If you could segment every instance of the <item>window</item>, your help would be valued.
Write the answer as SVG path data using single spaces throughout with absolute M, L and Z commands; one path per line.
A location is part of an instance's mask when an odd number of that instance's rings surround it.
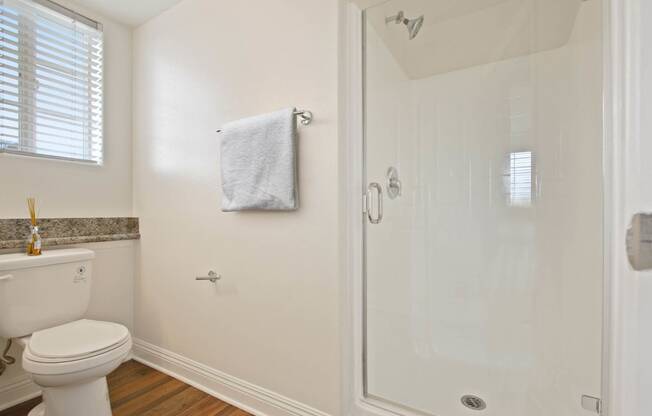
M 100 24 L 73 12 L 47 0 L 0 0 L 0 152 L 83 161 L 101 164 L 103 157 L 103 38 Z
M 532 202 L 533 184 L 533 157 L 532 152 L 528 151 L 522 152 L 514 152 L 510 153 L 509 168 L 509 204 L 515 206 L 530 206 Z

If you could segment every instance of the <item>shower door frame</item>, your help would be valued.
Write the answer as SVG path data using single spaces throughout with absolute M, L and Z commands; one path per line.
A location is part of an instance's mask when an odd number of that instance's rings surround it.
M 639 31 L 631 26 L 632 16 L 636 14 L 638 0 L 603 0 L 603 175 L 602 179 L 604 196 L 603 213 L 603 287 L 601 395 L 603 416 L 631 414 L 632 406 L 627 385 L 632 383 L 632 375 L 623 369 L 626 354 L 631 353 L 631 340 L 610 335 L 622 334 L 624 317 L 633 314 L 627 307 L 634 304 L 636 292 L 624 278 L 632 275 L 626 264 L 624 248 L 625 231 L 628 220 L 623 209 L 622 200 L 628 181 L 633 182 L 626 172 L 628 149 L 623 140 L 615 141 L 613 137 L 624 137 L 628 126 L 627 110 L 622 105 L 632 98 L 627 94 L 638 87 L 627 80 L 632 68 L 629 46 Z M 342 4 L 341 17 L 340 58 L 341 93 L 340 108 L 340 188 L 344 194 L 342 209 L 344 213 L 340 228 L 342 277 L 341 333 L 342 337 L 341 408 L 343 416 L 422 416 L 422 413 L 366 395 L 365 346 L 365 237 L 366 217 L 363 211 L 363 200 L 366 188 L 364 90 L 365 63 L 363 11 L 351 0 L 347 0 Z

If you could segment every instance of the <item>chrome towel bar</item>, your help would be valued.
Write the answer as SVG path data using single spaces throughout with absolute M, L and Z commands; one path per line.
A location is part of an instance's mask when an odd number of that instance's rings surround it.
M 311 111 L 307 110 L 294 110 L 294 115 L 298 117 L 300 119 L 300 123 L 303 125 L 310 125 L 313 120 L 313 114 Z M 217 133 L 221 133 L 223 129 L 219 129 L 218 128 Z

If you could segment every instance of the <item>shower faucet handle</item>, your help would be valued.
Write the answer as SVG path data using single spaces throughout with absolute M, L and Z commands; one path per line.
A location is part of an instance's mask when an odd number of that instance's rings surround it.
M 389 167 L 386 174 L 387 180 L 387 193 L 390 199 L 394 199 L 402 195 L 402 183 L 399 178 L 398 170 L 394 167 Z

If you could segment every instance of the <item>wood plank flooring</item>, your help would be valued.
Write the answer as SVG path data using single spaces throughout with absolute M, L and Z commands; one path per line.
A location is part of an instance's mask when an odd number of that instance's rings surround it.
M 112 408 L 114 416 L 249 416 L 249 413 L 243 411 L 166 375 L 135 361 L 127 361 L 107 377 Z M 42 400 L 38 398 L 0 412 L 0 416 L 27 416 L 28 412 Z

